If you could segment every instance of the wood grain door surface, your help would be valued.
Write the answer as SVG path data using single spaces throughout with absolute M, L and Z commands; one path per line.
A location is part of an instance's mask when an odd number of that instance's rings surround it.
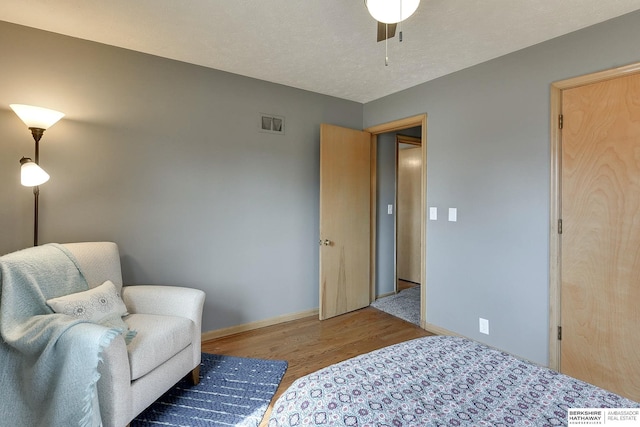
M 562 221 L 561 248 L 561 371 L 640 402 L 640 73 L 566 90 L 562 93 L 563 128 L 562 133 L 561 217 Z
M 420 283 L 421 265 L 420 259 L 421 253 L 421 203 L 422 149 L 418 146 L 417 148 L 398 149 L 397 201 L 397 253 L 396 258 L 398 279 L 416 283 Z
M 371 133 L 326 124 L 322 124 L 320 135 L 320 289 L 319 317 L 322 320 L 365 307 L 370 304 L 370 293 L 371 173 Z

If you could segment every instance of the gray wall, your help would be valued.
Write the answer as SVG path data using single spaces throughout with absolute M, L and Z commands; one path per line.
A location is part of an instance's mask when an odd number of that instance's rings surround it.
M 206 331 L 318 308 L 318 256 L 319 124 L 325 122 L 360 129 L 363 121 L 361 104 L 112 47 L 0 22 L 0 230 L 0 254 L 32 245 L 32 190 L 19 185 L 19 157 L 33 155 L 33 137 L 9 107 L 10 103 L 24 103 L 56 109 L 68 115 L 45 133 L 41 143 L 41 166 L 50 173 L 52 179 L 41 187 L 41 242 L 112 240 L 120 245 L 125 283 L 134 284 L 153 283 L 191 286 L 207 291 L 203 327 Z M 286 116 L 286 134 L 282 136 L 258 132 L 259 112 Z
M 549 138 L 550 84 L 555 81 L 639 61 L 640 11 L 540 44 L 366 104 L 364 108 L 364 127 L 370 126 L 421 113 L 428 113 L 427 205 L 439 207 L 439 220 L 427 222 L 427 322 L 479 340 L 542 364 L 548 362 L 548 258 L 550 146 Z M 478 317 L 490 320 L 490 336 L 478 333 Z M 449 206 L 458 208 L 458 222 L 446 222 L 446 210 Z

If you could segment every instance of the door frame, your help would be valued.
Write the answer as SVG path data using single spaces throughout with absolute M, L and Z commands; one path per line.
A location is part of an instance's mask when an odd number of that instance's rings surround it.
M 562 113 L 562 92 L 566 90 L 628 75 L 640 73 L 640 62 L 624 66 L 551 83 L 550 104 L 550 153 L 551 157 L 550 166 L 550 213 L 549 236 L 549 367 L 560 372 L 561 366 L 561 341 L 558 337 L 561 324 L 561 243 L 558 225 L 561 218 L 561 181 L 562 137 L 560 129 Z
M 423 329 L 427 329 L 426 316 L 426 298 L 427 294 L 426 271 L 426 221 L 427 159 L 427 114 L 425 113 L 369 127 L 363 131 L 371 133 L 371 246 L 370 275 L 371 279 L 370 290 L 370 302 L 375 301 L 375 275 L 376 265 L 375 261 L 376 247 L 376 229 L 377 207 L 376 188 L 377 170 L 377 136 L 380 134 L 394 132 L 418 126 L 421 127 L 422 172 L 421 177 L 421 253 L 420 257 L 421 261 L 420 276 L 421 284 L 420 325 Z

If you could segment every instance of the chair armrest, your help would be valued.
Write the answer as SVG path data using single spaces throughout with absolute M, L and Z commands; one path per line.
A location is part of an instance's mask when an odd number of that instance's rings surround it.
M 190 318 L 198 327 L 201 323 L 202 312 L 205 295 L 203 291 L 191 288 L 172 286 L 146 285 L 134 285 L 132 286 L 124 286 L 122 290 L 122 297 L 125 304 L 130 313 L 145 314 L 168 315 Z

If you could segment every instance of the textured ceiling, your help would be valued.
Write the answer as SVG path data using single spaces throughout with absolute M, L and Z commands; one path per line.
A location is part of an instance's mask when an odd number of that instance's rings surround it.
M 640 0 L 422 0 L 417 12 L 403 24 L 404 40 L 398 44 L 398 36 L 388 43 L 389 65 L 384 65 L 385 43 L 376 43 L 376 24 L 365 9 L 364 0 L 26 0 L 0 0 L 0 20 L 121 47 L 364 103 L 517 50 L 635 10 L 640 9 Z

